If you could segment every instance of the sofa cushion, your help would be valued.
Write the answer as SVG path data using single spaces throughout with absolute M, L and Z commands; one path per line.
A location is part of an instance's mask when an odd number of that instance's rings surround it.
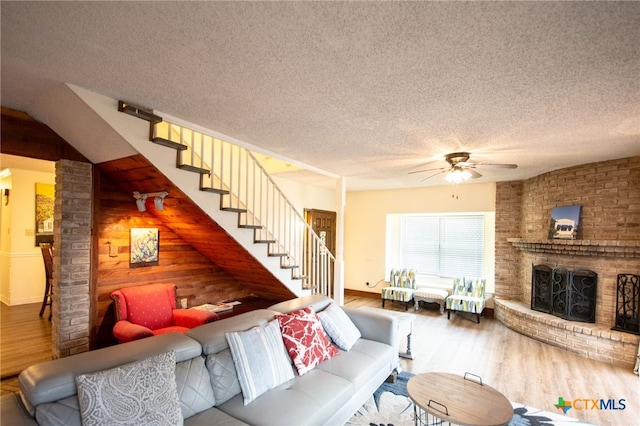
M 229 348 L 214 354 L 208 355 L 206 359 L 206 366 L 209 372 L 214 395 L 217 404 L 222 404 L 236 395 L 241 393 L 241 390 L 232 356 Z
M 198 356 L 189 360 L 182 362 L 176 364 L 175 370 L 177 391 L 180 401 L 182 414 L 183 418 L 188 418 L 196 414 L 213 407 L 216 403 L 208 372 L 205 366 L 204 357 Z
M 392 371 L 391 363 L 396 357 L 394 349 L 390 346 L 382 343 L 364 339 L 359 339 L 350 351 L 342 353 L 341 355 L 320 364 L 317 369 L 339 376 L 349 381 L 357 388 L 365 383 L 379 371 Z
M 233 417 L 214 407 L 214 408 L 205 411 L 195 415 L 185 420 L 184 426 L 248 426 L 247 424 Z
M 78 399 L 76 395 L 75 395 L 55 402 L 56 403 L 45 403 L 37 406 L 35 416 L 36 420 L 40 426 L 81 426 L 82 424 Z
M 333 342 L 341 349 L 348 351 L 361 336 L 360 332 L 347 315 L 336 303 L 331 303 L 324 311 L 317 313 L 324 329 Z
M 353 385 L 347 380 L 338 376 L 320 370 L 316 368 L 267 392 L 247 406 L 243 405 L 241 397 L 237 396 L 217 408 L 236 418 L 252 425 L 304 426 L 343 424 L 344 422 L 327 422 L 331 417 L 344 406 L 355 391 Z
M 283 340 L 289 354 L 295 365 L 299 375 L 302 375 L 309 371 L 322 362 L 331 358 L 339 354 L 339 352 L 329 341 L 323 329 L 319 319 L 311 306 L 286 314 L 278 315 L 277 319 L 280 325 Z
M 231 332 L 226 334 L 240 385 L 244 399 L 244 405 L 248 404 L 267 391 L 293 378 L 295 374 L 289 362 L 277 321 L 271 320 L 268 324 L 240 332 Z
M 111 424 L 134 425 L 153 423 L 171 425 L 183 425 L 183 419 L 176 387 L 175 361 L 175 352 L 171 351 L 139 361 L 95 373 L 79 375 L 76 379 L 83 426 Z

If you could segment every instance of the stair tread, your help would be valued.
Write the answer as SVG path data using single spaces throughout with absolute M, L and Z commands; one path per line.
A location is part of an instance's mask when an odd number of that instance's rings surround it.
M 179 165 L 178 164 L 178 168 L 200 174 L 209 174 L 210 170 L 204 168 L 183 164 Z
M 186 150 L 192 150 L 188 144 L 176 142 L 157 136 L 151 138 L 152 143 L 175 149 L 177 153 L 177 168 L 200 174 L 199 191 L 215 193 L 221 195 L 220 200 L 219 210 L 238 213 L 237 229 L 254 229 L 253 240 L 254 244 L 268 244 L 266 254 L 270 258 L 280 258 L 279 267 L 284 270 L 290 270 L 290 279 L 301 282 L 294 287 L 313 290 L 318 287 L 309 283 L 309 276 L 301 274 L 305 268 L 299 264 L 302 259 L 294 259 L 290 257 L 290 253 L 282 252 L 285 248 L 284 244 L 280 244 L 265 224 L 258 225 L 253 223 L 260 221 L 247 207 L 239 195 L 234 194 L 230 189 L 224 189 L 226 185 L 214 171 L 215 167 L 208 168 L 195 166 L 190 164 L 182 164 L 183 162 L 200 164 L 206 166 L 199 154 L 192 154 L 190 159 L 184 156 Z M 200 273 L 193 278 L 200 281 Z M 206 274 L 202 275 L 204 282 L 207 278 Z M 224 206 L 224 204 L 231 204 L 231 206 Z
M 187 150 L 188 146 L 162 138 L 158 137 L 151 138 L 151 142 L 167 147 L 175 149 L 181 151 Z
M 221 210 L 226 211 L 230 211 L 240 213 L 246 213 L 247 211 L 246 209 L 229 207 L 221 207 Z
M 220 194 L 225 195 L 229 194 L 229 191 L 223 189 L 219 189 L 210 187 L 201 187 L 200 190 L 206 192 L 216 193 Z

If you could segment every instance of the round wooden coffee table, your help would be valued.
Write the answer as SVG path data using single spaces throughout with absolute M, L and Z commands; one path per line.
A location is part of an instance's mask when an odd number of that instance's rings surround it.
M 507 425 L 513 416 L 513 407 L 507 398 L 495 389 L 483 383 L 479 377 L 468 373 L 464 376 L 448 373 L 435 372 L 416 375 L 409 380 L 407 386 L 409 397 L 414 402 L 416 424 L 428 424 L 428 414 L 445 421 L 463 426 L 475 426 L 479 425 L 494 426 Z M 419 414 L 417 406 L 424 412 Z M 423 414 L 427 415 L 425 421 L 423 421 Z

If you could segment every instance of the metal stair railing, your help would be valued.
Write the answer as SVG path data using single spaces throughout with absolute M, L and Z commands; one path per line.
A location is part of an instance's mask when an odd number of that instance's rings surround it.
M 151 141 L 176 148 L 178 152 L 177 166 L 200 174 L 200 190 L 219 193 L 221 197 L 221 209 L 239 213 L 238 226 L 254 229 L 254 242 L 268 244 L 268 255 L 280 257 L 281 267 L 291 269 L 293 279 L 303 280 L 303 288 L 311 289 L 313 293 L 323 294 L 333 298 L 333 277 L 335 258 L 320 238 L 285 196 L 265 169 L 249 150 L 212 136 L 165 121 L 153 122 Z

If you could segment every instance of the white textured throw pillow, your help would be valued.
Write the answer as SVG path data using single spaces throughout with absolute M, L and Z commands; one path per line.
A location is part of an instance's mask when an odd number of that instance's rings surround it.
M 326 309 L 318 313 L 322 325 L 325 331 L 336 345 L 342 350 L 349 351 L 361 336 L 359 329 L 353 323 L 346 313 L 335 303 L 331 303 Z
M 285 382 L 294 378 L 294 372 L 284 345 L 277 320 L 272 320 L 267 325 L 260 327 L 255 327 L 246 331 L 226 333 L 226 337 L 229 345 L 242 391 L 245 406 L 265 392 Z
M 127 425 L 138 426 L 143 424 L 184 425 L 179 398 L 177 393 L 175 372 L 176 364 L 174 350 L 139 361 L 95 373 L 76 376 L 79 402 L 83 426 L 102 425 Z

